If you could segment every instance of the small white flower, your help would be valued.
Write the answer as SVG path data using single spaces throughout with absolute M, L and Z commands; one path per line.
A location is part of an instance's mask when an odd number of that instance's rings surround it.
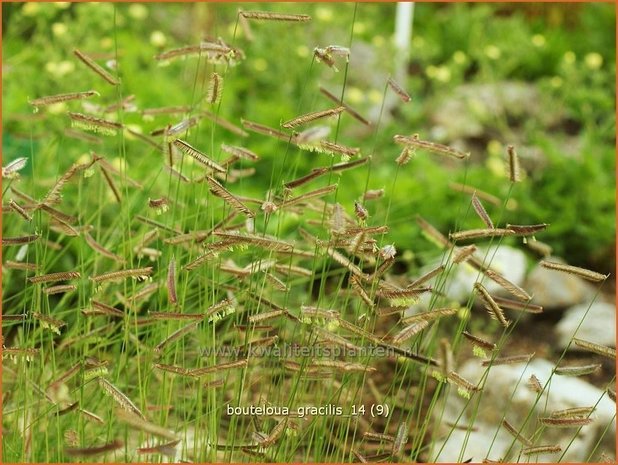
M 394 258 L 397 252 L 395 247 L 394 244 L 390 244 L 392 245 L 387 245 L 383 247 L 380 251 L 380 256 L 385 260 L 391 259 Z

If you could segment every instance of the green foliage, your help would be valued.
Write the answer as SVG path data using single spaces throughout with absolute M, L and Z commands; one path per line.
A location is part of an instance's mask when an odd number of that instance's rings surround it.
M 378 394 L 398 412 L 376 421 L 385 433 L 396 434 L 399 422 L 413 425 L 408 449 L 393 461 L 431 460 L 434 411 L 445 391 L 459 387 L 432 380 L 448 378 L 427 363 L 399 356 L 383 360 L 369 356 L 353 359 L 358 365 L 336 366 L 336 381 L 321 384 L 300 374 L 313 359 L 292 368 L 273 356 L 250 360 L 250 367 L 194 378 L 170 374 L 159 366 L 206 368 L 229 360 L 206 350 L 263 342 L 264 335 L 249 323 L 279 306 L 287 312 L 272 319 L 279 341 L 314 345 L 324 331 L 347 336 L 340 323 L 354 324 L 363 329 L 359 344 L 369 344 L 368 334 L 388 342 L 402 327 L 395 317 L 379 315 L 367 300 L 387 307 L 411 297 L 377 298 L 378 293 L 408 284 L 441 254 L 414 221 L 419 214 L 444 233 L 483 227 L 470 207 L 470 194 L 460 192 L 461 185 L 498 198 L 484 205 L 497 225 L 551 223 L 539 237 L 570 263 L 611 271 L 615 230 L 615 89 L 614 7 L 608 4 L 581 5 L 577 21 L 567 23 L 561 7 L 541 15 L 531 6 L 416 4 L 413 38 L 403 85 L 413 100 L 405 106 L 385 84 L 403 58 L 392 42 L 396 4 L 75 4 L 57 3 L 3 3 L 3 164 L 24 156 L 29 163 L 17 179 L 4 180 L 3 204 L 14 198 L 34 216 L 30 223 L 6 209 L 3 238 L 39 233 L 40 239 L 26 248 L 5 247 L 3 261 L 22 259 L 38 265 L 37 274 L 74 270 L 81 272 L 76 291 L 49 296 L 20 269 L 3 272 L 3 315 L 27 314 L 25 319 L 2 328 L 9 347 L 40 349 L 31 362 L 4 363 L 11 394 L 3 422 L 4 461 L 67 461 L 67 444 L 105 444 L 122 437 L 128 447 L 115 460 L 140 460 L 134 449 L 144 445 L 147 434 L 134 432 L 117 419 L 116 403 L 103 396 L 89 370 L 100 360 L 110 365 L 106 378 L 143 410 L 150 406 L 147 419 L 182 435 L 194 450 L 183 451 L 196 461 L 245 460 L 238 446 L 277 432 L 277 419 L 228 418 L 221 407 L 250 400 L 294 407 L 372 399 L 359 367 L 377 368 Z M 358 149 L 372 160 L 359 168 L 327 174 L 289 193 L 282 185 L 315 169 L 341 162 L 343 157 L 305 150 L 292 143 L 252 132 L 244 137 L 205 118 L 180 137 L 219 163 L 227 158 L 220 145 L 245 146 L 259 155 L 259 162 L 241 160 L 229 170 L 256 169 L 253 176 L 219 180 L 255 213 L 255 231 L 293 244 L 300 258 L 245 244 L 231 244 L 194 271 L 184 267 L 223 241 L 212 230 L 252 230 L 252 224 L 241 214 L 223 226 L 218 224 L 232 212 L 229 202 L 211 194 L 204 169 L 189 157 L 177 155 L 173 167 L 192 181 L 185 183 L 168 173 L 169 149 L 162 138 L 148 134 L 206 111 L 239 127 L 243 119 L 280 129 L 282 121 L 337 105 L 318 91 L 323 86 L 373 122 L 368 128 L 346 113 L 323 124 L 330 128 L 329 140 Z M 337 418 L 317 417 L 283 431 L 258 458 L 262 461 L 353 461 L 347 446 L 356 440 L 356 426 Z M 487 318 L 472 318 L 472 297 L 449 322 L 433 324 L 400 347 L 415 354 L 439 357 L 441 338 L 448 337 L 458 358 L 471 357 L 459 344 L 462 329 L 492 333 L 501 348 L 518 320 L 508 330 Z M 153 58 L 165 50 L 220 38 L 245 52 L 239 61 L 214 63 L 199 55 L 162 64 Z M 116 121 L 162 145 L 158 149 L 127 130 L 91 141 L 71 135 L 68 111 L 92 114 Z M 59 211 L 76 216 L 74 234 L 37 205 L 74 163 L 88 163 L 95 152 L 109 162 L 78 174 L 63 187 Z M 324 241 L 334 238 L 334 204 L 339 204 L 352 226 L 389 226 L 388 235 L 353 235 L 368 251 L 346 244 L 335 247 L 346 256 L 336 256 L 325 242 L 314 244 L 304 230 Z M 395 162 L 402 149 L 392 135 L 415 135 L 472 152 L 465 162 L 420 150 L 402 167 Z M 200 320 L 198 329 L 158 350 L 152 349 L 188 322 L 149 319 L 152 312 L 202 313 L 226 297 L 235 311 Z M 310 13 L 312 23 L 251 22 L 252 41 L 238 20 L 238 9 Z M 87 278 L 107 272 L 153 266 L 152 281 L 134 279 L 98 286 Z M 95 89 L 101 96 L 86 101 L 55 104 L 33 113 L 32 98 Z M 282 199 L 336 183 L 338 188 L 320 201 L 287 210 Z M 107 84 L 72 55 L 77 46 L 122 81 L 118 88 Z M 442 259 L 449 267 L 438 279 L 429 308 L 458 305 L 442 295 L 456 266 L 446 252 Z M 314 47 L 351 46 L 351 58 L 335 57 L 338 72 L 313 58 Z M 513 143 L 522 158 L 522 183 L 509 183 L 505 149 Z M 386 281 L 371 274 L 385 261 L 379 250 L 390 243 L 397 247 L 396 262 Z M 123 318 L 86 317 L 94 299 L 123 310 Z M 213 71 L 225 78 L 221 104 L 210 105 L 206 100 Z M 364 202 L 369 218 L 355 217 L 355 205 L 369 189 L 384 189 L 384 198 Z M 336 309 L 338 319 L 298 317 L 304 305 Z M 33 311 L 66 322 L 59 337 L 32 318 Z M 102 427 L 80 410 L 58 414 L 69 398 L 82 408 L 106 416 Z M 146 117 L 143 109 L 187 105 L 186 113 Z M 169 302 L 168 266 L 176 262 L 177 306 Z M 67 392 L 55 392 L 51 382 L 80 362 L 76 376 L 60 384 Z M 364 295 L 353 285 L 354 265 L 365 271 Z M 281 209 L 269 215 L 259 206 L 272 195 Z M 276 259 L 280 269 L 254 272 L 251 266 Z M 178 231 L 208 235 L 177 244 Z M 116 263 L 91 244 L 92 240 L 124 261 Z M 168 202 L 166 208 L 148 206 L 155 199 Z M 153 283 L 152 293 L 133 299 Z M 471 392 L 459 386 L 462 397 L 470 398 Z M 502 242 L 521 246 L 521 239 Z M 218 452 L 223 439 L 229 448 Z

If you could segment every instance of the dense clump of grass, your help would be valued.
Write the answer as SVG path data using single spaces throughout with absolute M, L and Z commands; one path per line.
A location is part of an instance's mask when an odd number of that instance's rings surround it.
M 420 216 L 416 226 L 436 248 L 441 264 L 427 273 L 400 274 L 395 268 L 400 246 L 389 240 L 392 200 L 399 176 L 413 176 L 414 158 L 436 156 L 467 166 L 469 153 L 413 135 L 386 134 L 399 147 L 391 157 L 381 154 L 382 115 L 370 123 L 370 138 L 356 140 L 341 128 L 367 125 L 368 119 L 345 103 L 357 7 L 349 20 L 349 35 L 344 46 L 317 44 L 313 55 L 295 65 L 307 76 L 298 87 L 298 112 L 256 121 L 227 81 L 246 78 L 241 68 L 255 51 L 248 38 L 307 26 L 312 17 L 298 11 L 241 11 L 228 36 L 160 51 L 142 71 L 144 79 L 157 79 L 163 61 L 187 90 L 182 101 L 166 101 L 158 108 L 141 101 L 135 77 L 123 74 L 122 44 L 116 37 L 109 71 L 97 62 L 96 53 L 74 50 L 76 58 L 89 69 L 76 67 L 74 81 L 85 80 L 94 91 L 78 90 L 61 81 L 62 92 L 24 102 L 39 109 L 31 130 L 47 129 L 50 148 L 29 155 L 33 175 L 18 175 L 26 167 L 23 158 L 5 164 L 3 248 L 4 461 L 51 462 L 85 458 L 122 461 L 162 460 L 221 461 L 432 461 L 440 399 L 451 389 L 483 406 L 483 384 L 473 384 L 458 373 L 454 360 L 465 356 L 461 335 L 473 343 L 483 366 L 529 362 L 534 354 L 510 354 L 503 350 L 524 312 L 540 313 L 525 291 L 491 269 L 493 257 L 459 241 L 499 244 L 505 236 L 522 236 L 531 241 L 548 225 L 511 226 L 505 209 L 511 193 L 498 202 L 502 210 L 492 219 L 475 191 L 452 209 L 459 225 L 476 211 L 481 229 L 441 232 Z M 454 271 L 465 265 L 479 273 L 468 303 L 462 306 L 444 297 Z M 541 433 L 523 441 L 520 429 L 506 423 L 526 455 L 565 452 L 571 444 L 545 445 Z M 545 426 L 588 426 L 590 411 L 537 419 L 540 433 Z M 389 78 L 382 83 L 382 110 L 390 88 L 400 99 L 400 105 L 414 104 L 404 85 Z M 317 85 L 318 61 L 323 63 L 340 89 L 338 96 Z M 387 164 L 395 172 L 391 186 L 373 186 L 373 171 Z M 228 415 L 228 407 L 269 406 L 274 413 L 263 415 Z M 562 264 L 553 268 L 603 282 L 608 276 Z M 490 279 L 503 287 L 515 301 L 492 296 L 484 286 Z M 603 356 L 616 356 L 610 349 L 575 339 L 574 343 Z M 517 156 L 511 148 L 508 153 L 511 189 L 516 189 Z M 405 312 L 424 295 L 431 295 L 429 306 L 413 316 Z M 338 106 L 326 110 L 316 97 L 322 92 Z M 77 143 L 82 155 L 63 157 L 63 149 Z M 493 335 L 491 343 L 476 334 L 478 328 Z M 550 389 L 550 381 L 537 382 L 540 392 Z M 255 180 L 265 170 L 268 186 Z M 484 304 L 489 315 L 471 310 Z M 328 415 L 310 409 L 327 406 Z

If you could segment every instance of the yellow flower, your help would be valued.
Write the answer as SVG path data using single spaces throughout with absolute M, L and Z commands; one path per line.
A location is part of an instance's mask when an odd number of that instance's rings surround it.
M 453 58 L 454 62 L 461 65 L 467 62 L 467 55 L 462 51 L 458 50 L 453 54 Z
M 405 250 L 401 256 L 401 259 L 405 262 L 410 262 L 415 259 L 415 257 L 414 253 L 410 250 Z
M 68 27 L 63 23 L 62 23 L 57 22 L 52 24 L 52 32 L 54 36 L 59 37 L 65 35 L 68 30 Z
M 462 320 L 468 319 L 470 316 L 470 310 L 466 307 L 461 307 L 458 309 L 457 316 L 458 318 Z
M 378 48 L 383 46 L 384 45 L 386 41 L 384 37 L 380 35 L 376 35 L 372 40 L 373 45 Z
M 346 90 L 346 100 L 354 105 L 364 102 L 366 97 L 364 92 L 357 87 L 350 86 Z
M 40 6 L 38 3 L 32 2 L 27 2 L 22 8 L 22 14 L 25 16 L 33 16 L 37 15 L 40 10 Z
M 563 79 L 559 76 L 555 76 L 550 79 L 550 85 L 554 88 L 558 88 L 562 86 L 563 84 Z
M 600 54 L 595 52 L 593 52 L 586 54 L 584 58 L 584 61 L 587 67 L 593 70 L 597 70 L 598 69 L 602 66 L 603 62 L 603 58 Z
M 309 49 L 308 47 L 304 45 L 299 45 L 301 46 L 296 47 L 296 53 L 299 57 L 304 58 L 308 57 L 310 53 Z
M 84 153 L 77 159 L 77 163 L 81 164 L 85 164 L 90 162 L 92 159 L 92 158 L 88 153 Z
M 546 41 L 545 37 L 541 34 L 536 34 L 534 35 L 533 35 L 531 40 L 533 45 L 536 47 L 541 47 L 545 46 L 546 42 Z
M 506 177 L 506 169 L 504 161 L 499 158 L 494 156 L 489 156 L 486 161 L 486 166 L 489 171 L 494 175 L 498 177 Z
M 567 51 L 563 56 L 563 61 L 567 64 L 573 64 L 576 60 L 576 56 L 574 52 L 572 51 Z
M 121 171 L 125 171 L 126 169 L 126 163 L 124 158 L 116 157 L 111 160 L 111 162 L 112 166 L 118 170 Z
M 325 22 L 329 22 L 332 21 L 333 17 L 333 12 L 332 8 L 328 7 L 321 6 L 316 9 L 316 18 L 321 21 Z
M 446 82 L 450 81 L 451 77 L 451 73 L 447 66 L 435 66 L 431 65 L 427 68 L 426 73 L 429 78 L 434 79 L 441 82 Z
M 47 106 L 47 112 L 50 114 L 55 114 L 55 115 L 59 114 L 66 113 L 67 109 L 67 107 L 66 103 L 62 102 L 58 102 Z
M 136 124 L 128 124 L 126 129 L 130 129 L 133 133 L 143 134 L 143 131 L 141 126 Z M 127 138 L 132 139 L 136 139 L 136 136 L 132 135 L 131 132 L 127 132 Z
M 268 63 L 265 59 L 261 58 L 256 58 L 258 59 L 253 60 L 253 67 L 256 71 L 261 72 L 265 72 L 268 68 Z
M 361 35 L 365 33 L 367 29 L 367 27 L 366 23 L 362 22 L 356 22 L 354 25 L 354 33 L 357 34 L 361 34 Z
M 484 51 L 485 55 L 491 59 L 496 60 L 500 58 L 501 56 L 501 49 L 494 45 L 489 45 L 485 47 Z
M 166 44 L 167 40 L 167 39 L 164 33 L 158 30 L 151 32 L 150 38 L 150 42 L 153 46 L 158 47 L 162 47 Z
M 129 7 L 128 12 L 129 16 L 134 19 L 137 20 L 141 20 L 145 19 L 148 15 L 148 9 L 142 4 L 138 3 L 134 3 Z
M 45 66 L 45 70 L 50 74 L 58 78 L 62 77 L 74 71 L 75 67 L 74 63 L 70 61 L 63 61 L 59 63 L 55 62 L 47 62 Z
M 328 322 L 326 328 L 327 330 L 332 332 L 336 331 L 339 325 L 339 321 L 337 320 L 332 320 Z
M 383 93 L 375 89 L 373 89 L 369 91 L 368 95 L 368 99 L 371 103 L 375 104 L 379 104 L 382 102 L 383 94 Z
M 75 65 L 73 61 L 63 60 L 65 61 L 61 61 L 58 65 L 58 70 L 59 76 L 63 76 L 72 73 L 75 69 Z
M 100 41 L 100 47 L 103 49 L 110 49 L 113 45 L 114 44 L 113 40 L 109 37 L 103 37 Z
M 52 74 L 56 74 L 58 66 L 58 64 L 54 62 L 47 62 L 45 66 L 45 70 L 49 73 Z
M 441 66 L 437 68 L 435 79 L 441 82 L 446 82 L 450 81 L 451 77 L 451 73 L 448 67 L 444 66 Z
M 505 150 L 502 143 L 496 140 L 490 140 L 487 145 L 487 150 L 490 155 L 495 156 L 501 156 L 501 155 L 504 151 Z

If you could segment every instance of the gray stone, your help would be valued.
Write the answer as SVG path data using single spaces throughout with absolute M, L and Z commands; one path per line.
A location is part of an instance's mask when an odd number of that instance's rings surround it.
M 525 278 L 526 266 L 526 258 L 524 253 L 519 250 L 509 246 L 501 246 L 488 249 L 479 249 L 476 256 L 483 257 L 487 256 L 487 261 L 493 269 L 501 274 L 510 281 L 521 286 Z M 465 263 L 455 264 L 448 278 L 444 291 L 448 299 L 462 304 L 466 303 L 472 292 L 474 283 L 480 278 L 479 272 L 470 265 Z M 433 294 L 425 293 L 420 296 L 419 302 L 407 309 L 405 313 L 408 316 L 428 309 Z M 498 295 L 508 295 L 504 289 L 493 281 L 486 278 L 482 281 L 491 294 Z M 420 274 L 430 271 L 440 265 L 440 261 L 435 261 L 423 269 Z M 427 283 L 435 287 L 437 278 L 434 278 Z
M 436 437 L 445 438 L 436 441 L 432 450 L 425 459 L 430 462 L 456 462 L 461 458 L 479 462 L 486 458 L 495 460 L 553 462 L 558 460 L 566 462 L 579 462 L 586 461 L 597 445 L 597 441 L 602 440 L 597 452 L 606 451 L 614 455 L 614 440 L 616 432 L 615 419 L 616 406 L 602 390 L 578 378 L 554 375 L 550 383 L 537 402 L 537 395 L 528 385 L 529 377 L 534 373 L 544 387 L 552 374 L 555 365 L 544 359 L 535 359 L 529 364 L 497 365 L 489 370 L 483 391 L 474 394 L 470 402 L 458 395 L 457 389 L 450 387 L 444 410 L 437 409 L 435 414 L 440 423 Z M 596 406 L 596 410 L 592 415 L 593 422 L 581 428 L 567 428 L 545 427 L 539 437 L 535 436 L 534 445 L 560 445 L 563 452 L 530 457 L 519 455 L 522 447 L 501 425 L 504 418 L 525 436 L 530 438 L 538 428 L 538 418 L 548 416 L 553 411 L 576 407 Z M 481 383 L 487 369 L 481 366 L 479 360 L 469 360 L 458 372 L 465 378 L 475 384 Z M 456 423 L 464 428 L 472 423 L 475 430 L 468 435 L 466 431 L 453 430 L 447 422 Z M 530 412 L 532 412 L 524 428 L 522 428 Z
M 600 302 L 596 302 L 591 305 L 585 304 L 575 306 L 567 310 L 555 329 L 558 339 L 559 348 L 565 348 L 573 337 L 608 346 L 616 347 L 616 308 L 614 304 Z M 578 347 L 572 344 L 570 349 L 575 351 Z
M 524 252 L 509 246 L 501 246 L 488 249 L 481 249 L 476 253 L 480 257 L 487 257 L 487 263 L 497 272 L 513 283 L 520 286 L 524 283 L 526 268 L 526 258 Z M 449 299 L 462 303 L 466 302 L 472 291 L 474 283 L 479 279 L 479 272 L 466 263 L 455 265 L 453 273 L 446 285 L 446 293 Z M 505 295 L 504 289 L 492 280 L 484 279 L 483 283 L 491 294 Z
M 543 306 L 545 310 L 561 308 L 567 308 L 582 303 L 590 302 L 595 295 L 596 291 L 594 287 L 582 279 L 577 276 L 563 272 L 549 269 L 537 265 L 530 273 L 526 281 L 525 288 L 533 297 L 533 303 Z M 549 260 L 557 262 L 564 263 L 564 261 L 558 258 L 552 257 Z
M 560 116 L 559 111 L 554 108 L 553 112 L 542 111 L 542 98 L 537 87 L 527 83 L 511 81 L 505 81 L 489 84 L 467 84 L 459 86 L 451 93 L 445 96 L 430 116 L 433 124 L 432 132 L 434 136 L 441 135 L 444 141 L 451 141 L 455 139 L 476 137 L 486 134 L 487 128 L 495 126 L 495 114 L 507 114 L 513 118 L 532 117 L 544 125 L 548 125 L 557 121 Z

